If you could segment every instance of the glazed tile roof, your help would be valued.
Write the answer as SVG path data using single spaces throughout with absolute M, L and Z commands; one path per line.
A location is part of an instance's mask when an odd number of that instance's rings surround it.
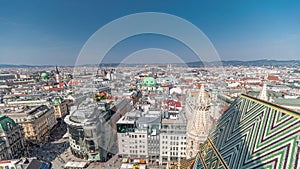
M 200 146 L 200 150 L 194 161 L 192 166 L 188 166 L 184 168 L 200 169 L 213 168 L 229 168 L 238 169 L 265 168 L 273 168 L 277 169 L 286 168 L 299 168 L 299 164 L 297 164 L 298 156 L 298 146 L 300 130 L 300 113 L 296 111 L 285 108 L 275 104 L 242 94 L 233 103 L 221 117 L 218 121 L 215 130 L 211 132 L 206 142 Z

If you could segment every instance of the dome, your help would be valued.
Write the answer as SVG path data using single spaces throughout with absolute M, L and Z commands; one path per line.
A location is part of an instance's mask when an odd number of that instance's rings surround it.
M 144 78 L 142 82 L 142 86 L 156 86 L 157 84 L 155 78 L 151 77 L 148 77 Z
M 42 80 L 45 81 L 49 78 L 49 74 L 45 72 L 42 72 L 44 73 L 40 73 L 42 74 L 40 75 Z
M 12 128 L 16 126 L 17 125 L 13 119 L 9 118 L 9 117 L 4 115 L 0 115 L 0 133 L 3 132 L 9 131 L 9 128 Z
M 56 105 L 60 105 L 62 102 L 62 98 L 60 97 L 55 97 L 53 101 L 53 104 Z
M 44 72 L 42 74 L 41 72 L 41 77 L 48 77 L 50 75 L 48 73 Z

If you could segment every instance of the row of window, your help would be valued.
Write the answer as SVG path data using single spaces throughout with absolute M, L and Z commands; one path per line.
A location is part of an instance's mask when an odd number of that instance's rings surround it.
M 174 156 L 178 156 L 178 152 L 170 152 L 171 157 L 173 155 Z M 165 155 L 163 154 L 167 155 L 169 153 L 167 151 L 163 151 L 162 154 Z M 181 152 L 180 155 L 186 155 L 186 153 L 185 152 Z
M 129 135 L 129 138 L 145 138 L 145 135 Z
M 186 137 L 187 136 L 180 136 L 182 137 L 178 136 L 164 136 L 163 134 L 162 139 L 178 140 L 181 138 L 183 140 L 184 139 L 185 141 Z
M 136 148 L 134 149 L 141 148 L 145 148 L 145 145 L 140 145 L 139 148 L 136 144 L 135 146 L 131 146 L 128 148 L 132 149 Z
M 170 143 L 170 145 L 179 145 L 179 142 L 173 141 L 167 142 L 169 141 L 162 141 L 162 144 L 166 144 Z M 184 142 L 180 142 L 180 145 L 185 145 L 188 143 Z
M 140 141 L 135 140 L 134 142 L 130 141 L 132 142 L 129 142 L 129 144 L 139 144 L 137 143 L 141 144 L 145 144 L 145 141 L 139 140 Z M 121 141 L 122 143 L 126 142 L 126 140 L 122 139 Z
M 177 147 L 170 147 L 170 150 L 174 150 L 178 151 L 179 148 Z M 186 147 L 180 147 L 180 150 L 186 150 Z M 168 149 L 168 147 L 166 146 L 162 146 L 162 149 Z
M 140 153 L 145 153 L 145 150 L 139 150 L 141 151 L 135 150 L 130 150 L 130 153 L 136 153 L 137 155 L 138 151 Z M 124 152 L 125 152 L 124 148 L 123 151 Z

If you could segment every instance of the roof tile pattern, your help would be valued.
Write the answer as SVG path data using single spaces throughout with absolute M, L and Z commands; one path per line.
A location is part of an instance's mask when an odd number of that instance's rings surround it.
M 215 129 L 209 136 L 208 140 L 200 146 L 200 150 L 194 162 L 193 166 L 188 168 L 200 169 L 205 168 L 222 168 L 243 169 L 266 168 L 279 169 L 294 168 L 298 168 L 300 164 L 297 164 L 299 149 L 297 143 L 299 142 L 300 132 L 300 125 L 299 112 L 287 109 L 263 100 L 242 94 L 239 98 L 236 99 L 233 103 L 221 117 L 218 121 Z

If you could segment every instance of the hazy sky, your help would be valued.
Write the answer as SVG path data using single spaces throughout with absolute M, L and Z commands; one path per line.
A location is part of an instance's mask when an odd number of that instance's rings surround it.
M 73 65 L 83 45 L 92 34 L 107 23 L 125 15 L 141 12 L 160 12 L 172 14 L 187 20 L 195 25 L 206 34 L 217 50 L 222 60 L 239 60 L 272 59 L 284 60 L 291 59 L 300 59 L 300 1 L 276 0 L 242 0 L 236 1 L 230 0 L 196 1 L 158 0 L 109 0 L 105 1 L 101 0 L 93 1 L 60 0 L 42 1 L 21 0 L 17 1 L 11 0 L 0 0 L 0 64 L 34 64 L 43 65 L 47 64 L 62 65 Z M 193 61 L 193 53 L 182 44 L 173 39 L 161 36 L 151 35 L 141 35 L 124 40 L 113 48 L 104 60 L 108 62 L 116 62 L 136 51 L 146 48 L 160 48 L 174 52 Z

